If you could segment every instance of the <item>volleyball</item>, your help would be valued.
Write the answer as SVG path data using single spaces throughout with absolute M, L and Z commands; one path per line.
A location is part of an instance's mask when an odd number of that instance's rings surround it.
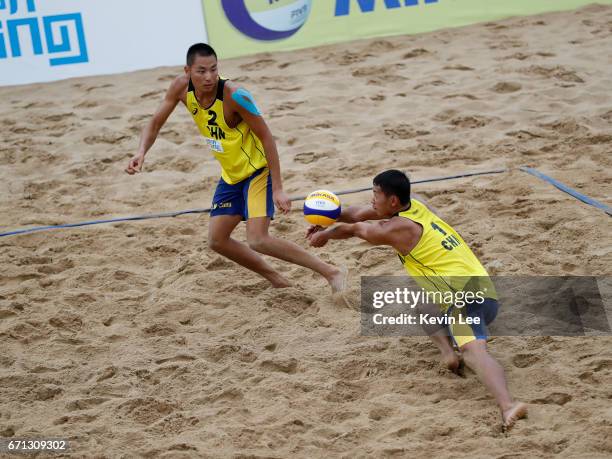
M 229 20 L 236 28 L 249 37 L 259 40 L 270 41 L 284 39 L 294 34 L 302 27 L 309 17 L 312 6 L 312 0 L 276 0 L 272 1 L 252 0 L 222 0 L 221 4 Z
M 316 190 L 309 194 L 304 202 L 304 214 L 305 218 L 310 224 L 325 227 L 332 225 L 340 216 L 341 212 L 341 204 L 339 198 L 333 193 L 327 190 Z

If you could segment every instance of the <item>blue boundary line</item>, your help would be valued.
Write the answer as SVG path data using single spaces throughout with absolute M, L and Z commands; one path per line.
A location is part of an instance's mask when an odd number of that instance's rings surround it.
M 210 212 L 211 208 L 195 209 L 181 211 L 125 217 L 110 219 L 89 221 L 69 224 L 53 225 L 22 229 L 0 233 L 0 237 L 4 237 L 58 229 L 73 228 L 102 224 L 163 218 L 167 218 L 190 214 L 205 213 Z M 488 171 L 468 173 L 450 176 L 440 177 L 413 181 L 412 184 L 424 183 L 454 179 L 474 176 L 496 174 L 507 172 L 507 169 L 501 169 Z M 363 188 L 341 191 L 334 194 L 341 195 L 356 193 L 371 190 L 372 187 Z M 291 201 L 298 201 L 305 200 L 305 196 L 291 198 Z
M 596 200 L 584 195 L 562 183 L 532 168 L 526 167 L 521 167 L 520 170 L 539 178 L 551 184 L 560 190 L 585 203 L 604 211 L 610 216 L 612 216 L 612 208 Z

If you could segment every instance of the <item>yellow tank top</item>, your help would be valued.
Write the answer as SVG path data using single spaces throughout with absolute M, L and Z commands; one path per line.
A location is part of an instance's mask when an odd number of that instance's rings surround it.
M 458 233 L 448 224 L 432 212 L 418 200 L 412 198 L 410 209 L 396 214 L 400 217 L 409 219 L 421 225 L 423 230 L 420 240 L 410 253 L 404 255 L 397 252 L 405 269 L 421 287 L 427 290 L 450 291 L 463 290 L 468 282 L 472 282 L 469 289 L 486 289 L 488 298 L 498 298 L 495 290 L 486 270 Z
M 190 80 L 186 99 L 187 107 L 200 131 L 221 166 L 223 180 L 229 184 L 235 184 L 249 177 L 256 171 L 267 166 L 267 162 L 262 143 L 258 137 L 253 133 L 245 121 L 241 121 L 235 128 L 230 128 L 227 124 L 224 117 L 223 100 L 225 80 L 219 79 L 216 99 L 210 107 L 205 108 L 200 105 L 195 95 L 195 88 Z

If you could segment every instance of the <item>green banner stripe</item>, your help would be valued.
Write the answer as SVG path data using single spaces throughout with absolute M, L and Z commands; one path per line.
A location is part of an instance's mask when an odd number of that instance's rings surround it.
M 203 0 L 206 24 L 210 43 L 216 50 L 221 58 L 229 58 L 257 53 L 296 49 L 367 38 L 393 35 L 422 33 L 452 27 L 456 27 L 517 16 L 533 15 L 547 12 L 571 10 L 592 3 L 588 0 L 440 0 L 429 3 L 423 0 L 234 0 L 225 3 L 234 7 L 244 2 L 249 13 L 256 13 L 255 17 L 268 28 L 272 23 L 277 30 L 284 31 L 303 20 L 304 11 L 310 11 L 305 24 L 294 34 L 281 39 L 268 41 L 251 38 L 241 31 L 241 26 L 232 24 L 224 12 L 221 0 Z M 599 0 L 598 4 L 612 4 L 612 0 Z M 284 16 L 273 12 L 284 7 Z M 405 4 L 417 3 L 411 6 Z M 309 5 L 306 10 L 303 5 Z

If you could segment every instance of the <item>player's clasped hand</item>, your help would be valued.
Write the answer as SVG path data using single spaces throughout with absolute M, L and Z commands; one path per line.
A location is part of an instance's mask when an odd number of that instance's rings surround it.
M 322 247 L 328 242 L 329 238 L 327 234 L 321 226 L 312 226 L 308 229 L 306 237 L 310 242 L 310 246 L 317 247 Z
M 291 201 L 287 195 L 283 190 L 278 190 L 273 192 L 273 200 L 275 205 L 283 214 L 287 214 L 291 209 Z
M 144 156 L 139 154 L 138 154 L 131 159 L 125 171 L 126 172 L 130 175 L 141 172 L 142 167 L 144 162 Z
M 322 226 L 316 225 L 311 225 L 308 229 L 306 233 L 306 237 L 309 241 L 313 234 L 324 229 Z

